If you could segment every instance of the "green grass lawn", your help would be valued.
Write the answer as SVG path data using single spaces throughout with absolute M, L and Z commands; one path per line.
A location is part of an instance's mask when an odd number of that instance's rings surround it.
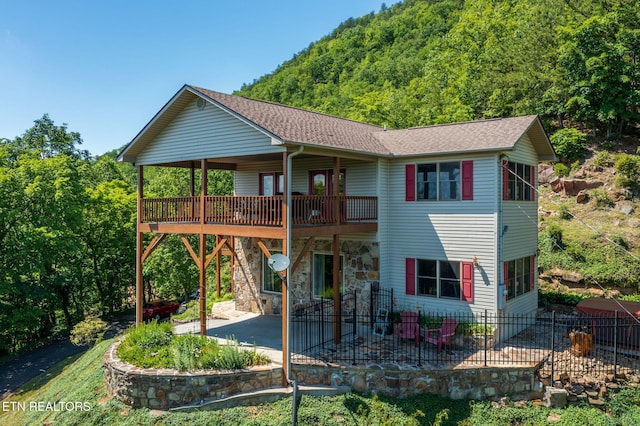
M 100 343 L 82 355 L 71 357 L 28 383 L 16 394 L 0 402 L 0 425 L 145 425 L 282 425 L 291 425 L 291 397 L 274 403 L 251 407 L 238 407 L 224 410 L 187 413 L 152 412 L 146 409 L 133 409 L 106 395 L 103 365 L 104 353 L 113 340 Z M 394 425 L 540 425 L 544 424 L 565 425 L 640 425 L 640 391 L 634 389 L 610 402 L 608 412 L 584 406 L 573 406 L 559 410 L 528 404 L 520 409 L 512 405 L 496 407 L 490 402 L 463 400 L 454 401 L 430 395 L 396 399 L 350 393 L 333 397 L 302 397 L 298 413 L 299 425 Z

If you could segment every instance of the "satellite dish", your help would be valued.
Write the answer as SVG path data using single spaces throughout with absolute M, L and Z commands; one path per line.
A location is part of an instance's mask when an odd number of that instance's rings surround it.
M 267 261 L 268 266 L 275 272 L 280 272 L 286 270 L 290 264 L 290 261 L 288 257 L 284 255 L 280 254 L 273 254 Z

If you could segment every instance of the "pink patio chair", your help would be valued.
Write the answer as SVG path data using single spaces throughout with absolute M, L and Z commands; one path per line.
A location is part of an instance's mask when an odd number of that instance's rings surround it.
M 419 328 L 418 319 L 419 314 L 415 312 L 405 311 L 401 313 L 401 322 L 396 325 L 396 332 L 399 343 L 403 338 L 410 339 L 414 339 L 416 346 L 419 344 L 420 334 Z
M 437 353 L 440 354 L 443 344 L 449 346 L 451 337 L 455 334 L 455 330 L 457 326 L 457 320 L 450 318 L 443 319 L 441 328 L 437 329 L 427 329 L 425 336 L 425 342 L 431 343 L 437 346 Z

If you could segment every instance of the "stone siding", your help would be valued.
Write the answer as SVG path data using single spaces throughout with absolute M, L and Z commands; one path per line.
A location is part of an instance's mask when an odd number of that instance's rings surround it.
M 167 409 L 180 406 L 191 405 L 222 398 L 241 393 L 282 386 L 283 375 L 281 367 L 272 364 L 268 366 L 259 366 L 243 370 L 225 371 L 209 370 L 181 371 L 169 369 L 143 369 L 121 361 L 117 354 L 117 348 L 120 342 L 115 342 L 108 350 L 105 356 L 105 374 L 108 393 L 124 403 L 135 408 L 146 407 L 152 409 Z
M 401 368 L 395 365 L 375 365 L 363 367 L 349 367 L 313 366 L 295 365 L 292 370 L 296 380 L 300 383 L 311 385 L 346 386 L 357 392 L 369 392 L 391 397 L 406 397 L 421 394 L 435 394 L 454 399 L 468 398 L 478 400 L 490 399 L 495 397 L 514 396 L 524 399 L 537 399 L 542 396 L 543 386 L 536 378 L 535 367 L 487 368 L 441 370 L 430 370 L 415 368 Z
M 235 249 L 238 260 L 235 264 L 233 274 L 235 302 L 237 310 L 265 314 L 282 314 L 281 294 L 262 291 L 263 253 L 252 238 L 236 238 Z M 340 254 L 344 257 L 343 269 L 343 292 L 357 292 L 359 300 L 368 301 L 371 284 L 379 285 L 380 274 L 379 267 L 379 246 L 377 242 L 371 241 L 347 240 L 340 240 Z M 292 293 L 292 309 L 305 304 L 312 300 L 312 256 L 314 252 L 328 254 L 332 253 L 332 240 L 316 239 L 308 253 L 303 256 L 289 281 Z M 263 239 L 262 241 L 271 252 L 282 252 L 282 241 L 277 239 Z M 291 259 L 295 260 L 304 247 L 307 239 L 297 239 L 293 241 Z M 360 314 L 368 313 L 369 306 L 365 304 L 359 304 L 357 308 Z

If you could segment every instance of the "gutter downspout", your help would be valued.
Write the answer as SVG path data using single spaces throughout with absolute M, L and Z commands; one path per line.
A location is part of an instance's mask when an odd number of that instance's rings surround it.
M 499 191 L 497 199 L 498 201 L 498 209 L 497 228 L 498 236 L 497 241 L 498 247 L 497 272 L 496 276 L 498 277 L 498 287 L 496 304 L 497 310 L 504 310 L 506 302 L 505 296 L 507 291 L 506 286 L 506 277 L 504 275 L 504 238 L 507 231 L 506 227 L 503 224 L 503 207 L 504 189 L 504 161 L 510 161 L 506 154 L 501 154 L 498 159 L 498 185 Z
M 287 181 L 286 185 L 287 189 L 286 193 L 287 211 L 286 244 L 286 255 L 290 257 L 292 244 L 291 240 L 292 236 L 292 181 L 292 158 L 304 152 L 304 146 L 300 145 L 296 151 L 287 156 Z M 286 287 L 287 291 L 286 322 L 287 331 L 286 336 L 286 347 L 287 349 L 285 371 L 286 379 L 290 384 L 294 383 L 291 377 L 291 311 L 290 307 L 291 303 L 291 291 L 289 279 L 291 276 L 291 263 L 287 268 L 287 283 Z

